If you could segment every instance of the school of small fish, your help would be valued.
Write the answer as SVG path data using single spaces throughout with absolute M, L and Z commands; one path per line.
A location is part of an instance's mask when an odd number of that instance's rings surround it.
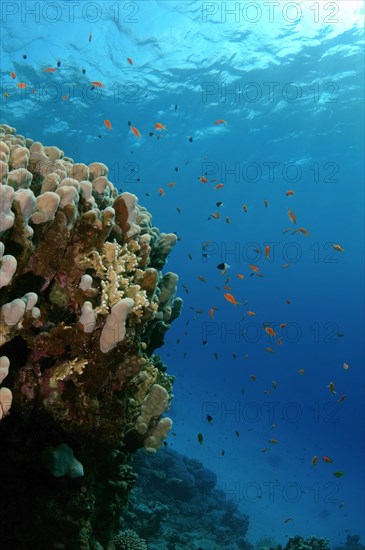
M 225 303 L 232 307 L 233 314 L 238 312 L 241 320 L 257 317 L 262 318 L 263 312 L 251 307 L 247 309 L 248 300 L 243 298 L 245 285 L 248 277 L 259 279 L 269 275 L 273 252 L 270 244 L 264 244 L 262 249 L 254 249 L 255 253 L 260 255 L 265 261 L 265 276 L 260 267 L 253 263 L 246 264 L 242 262 L 238 272 L 224 261 L 216 265 L 220 275 L 225 278 L 221 286 L 216 286 L 215 298 L 210 298 L 211 306 L 208 311 L 191 306 L 195 314 L 207 316 L 208 320 L 219 319 L 223 321 L 225 314 Z M 153 120 L 140 126 L 137 120 L 137 127 L 129 120 L 126 126 L 129 130 L 131 139 L 144 141 L 143 136 L 156 139 L 168 136 L 171 123 L 167 126 L 164 122 Z M 262 322 L 262 329 L 267 334 L 266 342 L 270 344 L 262 349 L 270 354 L 275 354 L 281 346 L 285 347 L 285 329 L 288 324 L 284 321 L 274 325 L 269 322 Z M 299 235 L 310 238 L 311 234 L 305 226 L 292 229 L 300 218 L 300 209 L 296 202 L 296 197 L 301 194 L 295 189 L 288 189 L 285 193 L 289 203 L 298 211 L 298 218 L 291 206 L 287 208 L 287 215 L 292 226 L 283 228 L 282 234 Z M 196 174 L 196 186 L 206 189 L 215 196 L 223 199 L 225 184 L 215 178 L 209 178 L 208 173 Z M 209 212 L 208 220 L 215 220 L 214 224 L 224 222 L 230 225 L 234 223 L 233 217 L 221 215 L 224 210 L 224 202 L 215 200 L 215 211 Z M 31 82 L 18 78 L 18 74 L 13 70 L 8 70 L 8 76 L 19 90 L 30 89 L 34 95 L 38 92 Z M 327 385 L 328 394 L 338 404 L 343 403 L 347 397 L 342 388 L 337 393 L 335 380 L 330 380 Z M 336 460 L 324 454 L 320 461 L 318 449 L 312 458 L 308 457 L 308 466 L 319 467 L 320 462 L 331 466 Z M 39 71 L 51 79 L 61 71 L 61 62 L 59 59 L 55 65 L 40 67 Z M 105 113 L 100 122 L 108 132 L 112 133 L 115 126 L 120 126 L 119 121 L 112 120 L 111 113 Z M 167 180 L 164 184 L 165 188 L 161 185 L 156 186 L 157 196 L 162 197 L 173 191 L 178 182 Z M 229 130 L 227 119 L 219 118 L 210 123 L 220 132 Z M 263 385 L 262 393 L 267 396 L 271 390 L 278 390 L 278 380 L 272 380 Z M 207 289 L 210 276 L 209 270 L 202 274 L 197 272 L 196 277 L 199 283 L 203 283 Z M 270 446 L 281 445 L 281 439 L 270 438 L 266 441 L 271 445 L 262 448 L 261 452 L 265 454 L 270 452 Z M 90 89 L 102 90 L 107 86 L 99 80 L 89 80 Z M 249 216 L 254 207 L 245 201 L 241 207 L 241 216 Z M 269 213 L 273 206 L 273 199 L 261 198 L 263 206 Z M 203 258 L 207 258 L 211 241 L 205 241 L 200 252 Z M 257 386 L 262 376 L 252 372 L 246 377 Z M 333 242 L 331 246 L 333 251 L 343 254 L 345 251 L 341 243 Z M 124 59 L 132 71 L 136 68 L 135 61 L 129 56 Z M 197 435 L 197 442 L 201 447 L 204 443 L 204 434 L 200 431 Z M 331 474 L 338 479 L 346 474 L 341 470 L 336 470 Z M 214 425 L 214 415 L 207 415 L 205 421 L 210 425 Z M 184 282 L 181 286 L 185 293 L 189 295 L 190 289 Z M 306 371 L 303 367 L 295 372 L 304 377 Z M 91 31 L 85 39 L 91 44 L 93 38 Z M 295 520 L 291 516 L 282 520 L 286 524 Z M 349 371 L 349 363 L 343 362 L 342 366 L 345 371 Z M 182 207 L 176 206 L 177 214 L 183 215 Z M 225 449 L 220 449 L 219 454 L 222 459 L 225 455 Z M 62 101 L 69 101 L 69 95 L 62 95 Z M 282 264 L 282 268 L 290 268 L 291 262 Z M 219 360 L 218 353 L 213 351 L 214 360 Z M 232 351 L 231 357 L 237 360 L 238 354 Z M 4 95 L 5 101 L 11 97 L 7 91 Z M 187 257 L 194 262 L 193 255 L 189 252 Z M 289 305 L 293 302 L 286 297 L 285 303 Z M 236 438 L 240 438 L 240 431 L 234 432 Z M 193 137 L 188 135 L 188 141 L 193 144 Z M 203 341 L 204 346 L 208 346 L 209 338 Z M 80 67 L 80 72 L 85 76 L 86 70 Z M 248 360 L 248 354 L 244 353 L 242 359 Z M 21 57 L 26 61 L 28 56 L 24 53 Z M 238 283 L 237 291 L 231 289 Z M 179 167 L 175 166 L 175 173 L 179 172 Z M 186 350 L 182 357 L 187 358 Z M 185 333 L 187 335 L 188 320 Z M 341 501 L 340 508 L 345 505 Z M 277 428 L 274 423 L 271 428 Z M 242 394 L 246 391 L 242 387 Z M 177 110 L 178 104 L 173 109 Z M 181 343 L 179 338 L 176 343 Z M 206 293 L 210 291 L 202 289 Z

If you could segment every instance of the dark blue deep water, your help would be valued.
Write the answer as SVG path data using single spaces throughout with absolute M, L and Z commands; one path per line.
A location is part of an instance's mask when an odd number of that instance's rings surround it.
M 170 415 L 175 423 L 167 446 L 203 462 L 218 475 L 219 485 L 250 516 L 249 540 L 254 542 L 266 535 L 283 544 L 293 534 L 327 536 L 333 545 L 344 541 L 348 532 L 360 534 L 364 543 L 364 294 L 363 282 L 364 190 L 364 94 L 363 1 L 339 0 L 335 2 L 217 2 L 148 0 L 133 2 L 2 2 L 1 71 L 2 121 L 16 127 L 18 133 L 48 145 L 56 145 L 77 162 L 104 161 L 110 168 L 109 177 L 118 189 L 136 194 L 162 232 L 176 232 L 180 238 L 164 269 L 179 274 L 179 295 L 185 299 L 181 317 L 173 324 L 159 353 L 176 379 Z M 230 266 L 224 274 L 217 267 L 222 261 Z M 129 123 L 140 131 L 142 138 L 133 136 Z M 232 294 L 238 305 L 225 300 L 224 293 Z M 296 215 L 296 224 L 289 219 L 288 209 Z M 155 123 L 166 125 L 166 129 L 155 130 Z M 275 337 L 264 331 L 271 326 Z M 104 85 L 92 88 L 94 80 Z

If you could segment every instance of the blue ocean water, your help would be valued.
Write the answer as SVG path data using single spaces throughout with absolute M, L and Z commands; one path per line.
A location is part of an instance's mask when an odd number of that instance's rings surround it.
M 363 2 L 346 0 L 334 2 L 214 2 L 151 0 L 136 2 L 2 2 L 1 72 L 3 121 L 17 128 L 18 133 L 60 148 L 77 162 L 104 161 L 110 168 L 109 178 L 121 190 L 135 193 L 161 231 L 176 232 L 180 238 L 164 269 L 179 273 L 179 295 L 184 298 L 184 311 L 168 332 L 161 356 L 176 377 L 171 411 L 175 434 L 168 438 L 169 447 L 196 458 L 218 474 L 220 487 L 250 516 L 249 540 L 255 541 L 267 535 L 284 544 L 288 535 L 327 536 L 333 545 L 344 541 L 348 532 L 360 534 L 364 544 L 364 299 L 363 276 L 364 195 L 363 131 L 364 113 Z M 131 133 L 130 124 L 140 130 L 141 139 Z M 230 266 L 224 273 L 216 267 L 224 261 Z M 233 305 L 223 294 L 230 293 L 239 304 Z M 288 209 L 295 213 L 296 224 L 289 219 Z M 264 331 L 268 325 L 276 332 L 274 337 Z M 168 129 L 155 130 L 156 122 Z M 333 250 L 337 243 L 344 251 Z

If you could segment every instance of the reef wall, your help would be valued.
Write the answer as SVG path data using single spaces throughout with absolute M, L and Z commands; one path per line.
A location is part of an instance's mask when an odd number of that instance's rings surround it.
M 164 343 L 164 335 L 182 307 L 182 299 L 175 298 L 177 275 L 160 272 L 176 241 L 176 235 L 161 233 L 151 222 L 151 216 L 132 193 L 118 193 L 108 178 L 108 168 L 98 161 L 87 165 L 75 162 L 56 147 L 48 147 L 17 134 L 14 128 L 4 124 L 0 128 L 0 276 L 1 298 L 0 329 L 0 501 L 1 543 L 4 547 L 31 550 L 113 548 L 113 535 L 118 531 L 120 515 L 136 477 L 130 465 L 132 453 L 142 446 L 151 454 L 160 447 L 172 424 L 171 419 L 161 416 L 168 410 L 172 394 L 173 378 L 165 373 L 166 368 L 153 352 Z

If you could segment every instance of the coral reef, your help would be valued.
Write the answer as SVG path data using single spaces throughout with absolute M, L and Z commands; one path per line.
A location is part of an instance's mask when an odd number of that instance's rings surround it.
M 134 195 L 125 192 L 120 195 L 108 179 L 108 169 L 103 163 L 77 164 L 57 147 L 48 147 L 17 134 L 13 127 L 0 125 L 0 275 L 1 297 L 0 330 L 1 382 L 6 376 L 7 387 L 0 388 L 1 498 L 2 545 L 21 550 L 63 548 L 81 550 L 101 546 L 112 550 L 120 514 L 135 479 L 129 459 L 140 446 L 155 453 L 171 427 L 171 419 L 160 417 L 169 409 L 173 380 L 153 351 L 164 343 L 164 335 L 181 310 L 182 300 L 175 298 L 177 275 L 160 273 L 176 240 L 176 235 L 161 233 L 151 222 L 151 216 Z
M 214 550 L 249 550 L 253 548 L 246 539 L 248 527 L 248 516 L 240 512 L 236 503 L 226 500 L 225 494 L 216 487 L 217 479 L 215 474 L 196 460 L 182 455 L 166 447 L 154 456 L 139 452 L 135 454 L 133 461 L 134 468 L 139 477 L 135 486 L 131 492 L 127 509 L 122 519 L 122 529 L 134 529 L 146 540 L 149 550 Z
M 145 542 L 140 538 L 136 532 L 128 528 L 127 530 L 119 532 L 114 538 L 114 544 L 116 550 L 147 550 L 147 546 Z
M 329 550 L 329 543 L 327 539 L 323 538 L 319 539 L 315 537 L 310 537 L 309 539 L 305 539 L 299 536 L 289 538 L 288 542 L 284 548 L 280 544 L 274 549 L 269 550 Z
M 344 545 L 334 547 L 334 550 L 365 550 L 365 546 L 364 545 L 360 543 L 360 536 L 355 534 L 356 535 L 347 535 L 346 542 Z

